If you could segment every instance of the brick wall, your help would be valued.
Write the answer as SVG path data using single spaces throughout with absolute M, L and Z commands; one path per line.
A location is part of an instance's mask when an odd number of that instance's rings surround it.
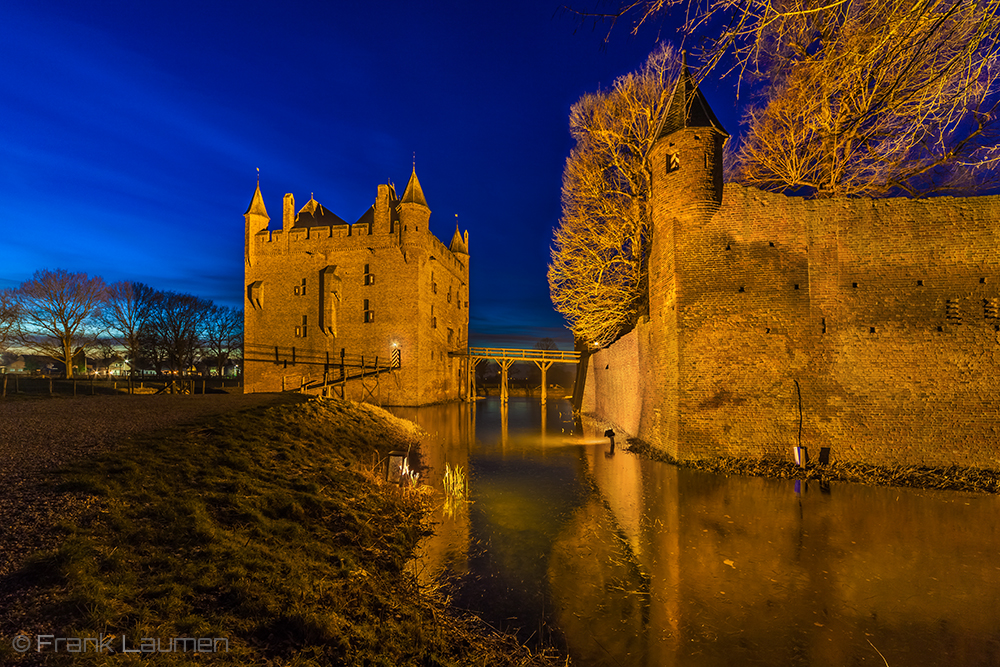
M 866 200 L 802 200 L 729 184 L 723 189 L 720 205 L 712 201 L 713 168 L 704 169 L 698 151 L 711 163 L 716 146 L 690 128 L 672 136 L 672 150 L 683 149 L 680 170 L 657 180 L 665 139 L 651 153 L 654 184 L 649 318 L 630 334 L 592 357 L 596 412 L 621 425 L 635 423 L 633 402 L 605 392 L 620 392 L 632 380 L 612 374 L 614 368 L 633 373 L 639 401 L 638 436 L 682 459 L 721 455 L 788 457 L 799 436 L 799 387 L 801 391 L 801 439 L 809 448 L 830 447 L 834 458 L 892 464 L 971 465 L 1000 468 L 997 441 L 1000 430 L 1000 318 L 1000 197 Z

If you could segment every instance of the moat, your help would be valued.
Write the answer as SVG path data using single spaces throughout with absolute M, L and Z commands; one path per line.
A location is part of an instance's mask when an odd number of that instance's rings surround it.
M 494 627 L 517 632 L 522 643 L 551 643 L 567 651 L 576 665 L 695 666 L 739 664 L 828 665 L 1000 665 L 1000 497 L 984 495 L 720 476 L 649 461 L 620 450 L 610 456 L 608 438 L 576 429 L 568 401 L 549 401 L 544 412 L 536 399 L 512 398 L 504 418 L 497 398 L 489 398 L 472 407 L 464 403 L 393 411 L 420 424 L 432 436 L 423 448 L 424 482 L 440 488 L 445 463 L 468 470 L 471 504 L 434 510 L 435 534 L 425 539 L 414 567 L 423 585 L 445 582 L 456 606 L 476 612 Z

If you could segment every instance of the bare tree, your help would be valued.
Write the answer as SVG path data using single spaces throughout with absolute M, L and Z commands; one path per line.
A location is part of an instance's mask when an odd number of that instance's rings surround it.
M 149 286 L 139 282 L 121 281 L 108 286 L 106 304 L 102 310 L 101 318 L 113 340 L 124 349 L 129 367 L 135 368 L 141 353 L 143 333 L 148 329 L 156 297 L 156 291 Z M 130 370 L 129 375 L 130 383 L 133 375 Z
M 557 310 L 565 316 L 574 335 L 596 347 L 607 344 L 632 327 L 645 306 L 646 255 L 650 213 L 648 206 L 651 176 L 646 160 L 672 87 L 680 72 L 680 61 L 669 46 L 662 46 L 652 53 L 639 71 L 619 78 L 608 91 L 585 95 L 571 108 L 570 131 L 576 142 L 564 170 L 562 190 L 562 217 L 555 233 L 548 275 L 551 297 Z
M 676 6 L 685 8 L 684 35 L 689 40 L 700 33 L 701 78 L 723 61 L 739 71 L 741 84 L 751 83 L 759 102 L 748 113 L 741 148 L 736 151 L 733 178 L 769 190 L 791 190 L 816 196 L 880 196 L 900 194 L 915 196 L 943 193 L 967 194 L 1000 186 L 1000 6 L 1000 0 L 718 0 L 704 4 L 681 0 L 628 0 L 605 16 L 612 23 L 626 16 L 634 17 L 634 28 Z
M 158 292 L 150 320 L 151 330 L 164 353 L 167 364 L 176 372 L 184 372 L 193 365 L 202 346 L 202 330 L 211 302 L 192 295 L 172 292 Z
M 4 289 L 0 291 L 0 352 L 4 351 L 10 341 L 15 335 L 20 317 L 17 298 L 13 289 Z
M 18 338 L 21 345 L 39 354 L 43 354 L 65 364 L 67 378 L 73 376 L 73 358 L 95 341 L 101 332 L 100 325 L 95 316 L 105 297 L 105 284 L 99 276 L 88 277 L 86 273 L 70 273 L 62 269 L 36 271 L 32 278 L 22 283 L 15 293 L 16 306 L 21 314 Z
M 942 193 L 969 193 L 1000 184 L 996 167 L 1000 154 L 997 143 L 1000 138 L 1000 62 L 997 54 L 1000 23 L 993 1 L 919 0 L 889 0 L 877 3 L 848 3 L 835 16 L 790 19 L 784 31 L 768 40 L 774 42 L 768 66 L 772 83 L 761 106 L 749 112 L 747 130 L 736 160 L 736 177 L 743 182 L 772 190 L 794 189 L 817 196 L 882 196 L 900 194 L 915 196 Z
M 225 367 L 233 356 L 239 356 L 243 338 L 243 314 L 241 310 L 224 306 L 212 306 L 207 313 L 204 325 L 204 349 L 214 360 L 218 375 L 222 377 Z

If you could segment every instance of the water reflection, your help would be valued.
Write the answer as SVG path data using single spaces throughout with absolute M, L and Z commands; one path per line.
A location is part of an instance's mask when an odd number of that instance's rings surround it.
M 499 627 L 520 629 L 522 642 L 542 637 L 566 647 L 577 665 L 688 665 L 759 664 L 810 665 L 885 664 L 878 652 L 892 665 L 999 665 L 1000 653 L 1000 500 L 991 496 L 717 476 L 646 461 L 619 450 L 611 457 L 600 425 L 576 434 L 568 404 L 549 400 L 544 420 L 538 401 L 512 398 L 505 418 L 498 401 L 418 409 L 405 414 L 439 437 L 423 451 L 432 483 L 438 484 L 445 462 L 469 469 L 472 504 L 452 520 L 441 516 L 436 533 L 423 543 L 424 582 L 446 575 L 456 582 L 455 600 Z

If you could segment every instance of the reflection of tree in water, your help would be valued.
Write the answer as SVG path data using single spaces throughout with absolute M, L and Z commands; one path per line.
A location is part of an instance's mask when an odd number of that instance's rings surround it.
M 617 665 L 620 656 L 629 656 L 632 665 L 643 665 L 649 616 L 649 579 L 642 572 L 628 542 L 617 528 L 611 514 L 598 497 L 593 497 L 589 502 L 578 509 L 556 543 L 549 561 L 548 578 L 557 623 L 572 647 L 572 660 L 585 665 Z

